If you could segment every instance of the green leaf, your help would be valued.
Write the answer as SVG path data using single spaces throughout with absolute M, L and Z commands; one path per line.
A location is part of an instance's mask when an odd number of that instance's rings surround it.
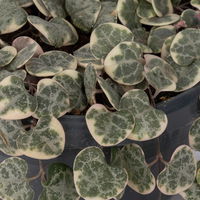
M 42 38 L 44 42 L 50 45 L 58 48 L 63 46 L 67 46 L 75 44 L 78 40 L 78 35 L 74 27 L 66 20 L 62 18 L 54 18 L 49 21 L 43 20 L 42 18 L 35 16 L 33 16 L 29 15 L 28 18 L 29 23 L 31 24 L 42 34 L 43 38 Z
M 39 118 L 43 116 L 50 115 L 54 116 L 54 117 L 58 118 L 64 115 L 71 110 L 70 105 L 69 97 L 67 92 L 59 83 L 52 79 L 43 79 L 39 81 L 37 85 L 37 91 L 35 95 L 36 96 L 37 104 L 37 108 L 34 114 L 32 115 L 36 118 Z
M 35 97 L 31 96 L 27 91 L 25 88 L 23 79 L 17 76 L 12 75 L 7 77 L 0 82 L 0 118 L 3 119 L 13 120 L 18 119 L 23 119 L 31 116 L 32 115 L 36 108 L 36 102 Z
M 27 14 L 25 10 L 19 6 L 14 2 L 6 0 L 1 0 L 0 3 L 0 35 L 3 34 L 5 34 L 13 32 L 19 29 L 26 24 L 27 20 Z
M 79 200 L 79 197 L 76 191 L 73 178 L 73 171 L 63 163 L 54 163 L 50 165 L 48 169 L 48 177 L 47 181 L 43 182 L 42 181 L 43 190 L 39 198 L 39 200 L 50 200 L 54 199 L 65 200 Z
M 27 74 L 25 70 L 17 70 L 12 72 L 5 70 L 1 70 L 0 73 L 0 81 L 1 81 L 5 78 L 12 75 L 17 76 L 24 80 L 25 80 L 26 76 L 26 74 Z
M 33 200 L 34 198 L 34 192 L 32 188 L 30 187 L 29 182 L 28 182 L 26 177 L 28 170 L 28 166 L 26 161 L 20 158 L 15 157 L 11 157 L 7 159 L 0 163 L 0 198 L 4 200 L 18 200 L 16 199 L 25 200 Z
M 141 23 L 146 25 L 155 26 L 161 26 L 168 25 L 172 24 L 176 22 L 180 19 L 180 16 L 176 14 L 168 14 L 170 15 L 166 15 L 162 17 L 155 17 L 143 19 L 140 20 Z
M 89 147 L 84 149 L 77 155 L 75 159 L 73 168 L 74 174 L 74 180 L 76 189 L 80 196 L 86 200 L 96 199 L 101 200 L 105 200 L 113 198 L 119 194 L 125 189 L 128 179 L 127 173 L 124 168 L 112 167 L 107 164 L 103 152 L 99 148 L 95 147 Z
M 96 21 L 101 9 L 101 4 L 99 0 L 75 0 L 77 1 L 71 0 L 65 0 L 65 7 L 67 12 L 70 16 L 74 25 L 80 29 L 86 32 L 90 32 Z
M 76 110 L 81 111 L 85 109 L 87 105 L 87 100 L 85 95 L 83 91 L 83 87 L 84 83 L 83 84 L 83 79 L 82 75 L 78 72 L 74 70 L 66 70 L 62 72 L 55 75 L 53 79 L 55 80 L 62 85 L 65 89 L 69 97 L 70 101 L 70 105 L 71 109 L 75 109 Z
M 33 0 L 34 3 L 38 10 L 44 15 L 48 17 L 52 16 L 51 15 L 50 13 L 45 6 L 42 0 Z
M 189 132 L 189 143 L 192 148 L 198 151 L 200 151 L 200 118 L 197 118 L 192 124 L 192 125 Z
M 142 64 L 138 61 L 141 57 L 142 53 L 141 46 L 134 42 L 121 42 L 109 52 L 105 59 L 104 64 L 104 68 L 106 73 L 115 81 L 121 84 L 126 85 L 134 85 L 139 83 L 144 79 L 143 72 L 144 69 Z
M 133 35 L 131 31 L 129 29 L 122 25 L 114 23 L 106 23 L 99 25 L 92 33 L 90 39 L 90 48 L 92 53 L 95 57 L 100 59 L 104 59 L 107 55 L 115 46 L 121 42 L 126 41 L 130 41 L 133 39 Z
M 97 76 L 96 71 L 93 65 L 91 64 L 89 64 L 86 68 L 84 74 L 84 84 L 85 92 L 87 99 L 88 103 L 91 105 L 95 103 L 96 102 L 95 98 L 96 86 L 97 80 Z
M 172 36 L 167 37 L 164 42 L 161 49 L 161 58 L 165 60 L 167 59 L 167 58 L 170 54 L 170 47 L 175 36 L 176 35 L 172 35 Z
M 148 166 L 148 165 L 145 160 L 145 156 L 143 151 L 141 147 L 139 145 L 135 144 L 130 144 L 123 147 L 120 153 L 122 154 L 122 158 L 123 166 L 126 170 L 128 174 L 129 179 L 128 184 L 132 189 L 141 194 L 148 194 L 152 192 L 155 188 L 156 184 L 155 178 Z
M 89 130 L 94 139 L 102 146 L 112 146 L 117 144 L 121 142 L 127 138 L 130 134 L 134 127 L 134 119 L 132 114 L 128 111 L 123 111 L 109 112 L 103 105 L 99 104 L 95 104 L 89 108 L 86 114 L 86 122 Z
M 22 154 L 35 159 L 52 159 L 57 157 L 62 154 L 63 151 L 65 146 L 65 133 L 61 124 L 57 119 L 52 116 L 44 116 L 39 119 L 36 126 L 29 131 L 25 134 L 18 137 L 17 142 L 19 148 L 22 153 Z
M 4 120 L 0 120 L 0 151 L 1 151 L 7 155 L 14 156 L 21 156 L 22 154 L 17 146 L 17 145 L 16 141 L 19 136 L 24 134 L 25 132 L 25 131 L 21 122 L 21 121 Z
M 101 88 L 111 104 L 116 110 L 118 110 L 119 104 L 121 97 L 121 95 L 117 89 L 113 87 L 111 83 L 107 81 L 100 77 L 98 77 L 98 82 Z
M 178 194 L 181 195 L 184 199 L 185 200 L 199 200 L 200 192 L 200 187 L 195 181 L 192 186 L 188 189 Z
M 53 50 L 51 51 L 45 52 L 45 53 L 39 56 L 39 58 L 34 58 L 30 59 L 28 63 L 26 63 L 26 69 L 28 73 L 34 76 L 41 77 L 46 77 L 53 76 L 58 73 L 68 69 L 73 69 L 74 71 L 77 67 L 77 62 L 76 58 L 69 54 L 63 51 Z
M 17 54 L 17 51 L 14 47 L 10 46 L 6 46 L 1 49 L 0 50 L 0 67 L 3 67 L 9 64 L 14 58 Z
M 19 51 L 16 56 L 12 61 L 6 68 L 9 70 L 14 71 L 19 68 L 20 68 L 26 64 L 33 56 L 35 53 L 37 49 L 37 44 L 35 43 L 34 43 L 27 45 L 27 46 Z
M 139 21 L 139 18 L 137 14 L 138 0 L 118 0 L 117 9 L 117 11 L 118 17 L 122 24 L 126 26 L 132 30 L 132 29 L 136 28 L 141 27 L 141 25 Z
M 104 68 L 104 67 L 100 59 L 95 58 L 91 52 L 90 48 L 90 44 L 89 43 L 85 45 L 73 52 L 73 53 L 76 58 L 78 62 L 78 65 L 85 68 L 91 63 L 95 68 L 96 70 L 100 70 Z
M 189 146 L 185 145 L 180 145 L 175 151 L 172 156 L 170 161 L 163 171 L 158 175 L 157 181 L 157 185 L 160 191 L 165 194 L 168 195 L 174 195 L 184 191 L 191 187 L 195 179 L 196 171 L 196 162 L 193 151 L 192 150 Z
M 137 10 L 137 15 L 141 18 L 148 18 L 155 17 L 156 15 L 156 14 L 153 8 L 151 3 L 150 3 L 145 0 L 140 0 L 139 3 Z
M 176 30 L 174 26 L 170 25 L 166 26 L 164 26 L 156 28 L 151 29 L 148 40 L 148 45 L 153 51 L 153 53 L 161 53 L 161 51 L 163 44 L 165 40 L 166 39 L 170 36 L 172 36 L 176 34 Z
M 175 37 L 171 45 L 170 52 L 171 55 L 173 59 L 177 64 L 182 65 L 187 65 L 191 64 L 194 60 L 200 58 L 199 49 L 199 43 L 198 39 L 200 36 L 200 31 L 199 29 L 189 28 L 179 32 Z
M 196 27 L 198 28 L 200 25 L 200 19 L 198 17 L 199 12 L 191 9 L 187 9 L 183 11 L 181 15 L 181 20 L 183 20 L 185 24 L 185 26 L 189 28 Z
M 200 4 L 199 0 L 191 0 L 190 2 L 192 6 L 198 9 L 199 11 L 200 9 Z
M 162 91 L 173 91 L 176 89 L 176 85 L 177 79 L 176 73 L 169 63 L 157 56 L 146 54 L 145 57 L 146 62 L 145 69 L 145 76 L 150 85 L 152 85 L 156 90 L 156 92 L 157 94 Z
M 138 141 L 144 141 L 152 139 L 157 137 L 161 135 L 165 130 L 168 122 L 166 114 L 163 111 L 155 109 L 151 106 L 150 106 L 148 97 L 146 93 L 142 90 L 136 89 L 132 89 L 125 93 L 122 97 L 120 101 L 120 110 L 126 110 L 132 113 L 135 119 L 135 126 L 131 133 L 128 137 L 130 139 Z
M 172 14 L 173 12 L 173 6 L 171 0 L 151 0 L 153 8 L 156 14 L 160 17 L 164 16 L 168 14 Z

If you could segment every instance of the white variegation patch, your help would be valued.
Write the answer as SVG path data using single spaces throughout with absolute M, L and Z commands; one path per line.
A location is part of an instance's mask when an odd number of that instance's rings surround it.
M 6 46 L 0 49 L 0 67 L 3 67 L 7 65 L 14 59 L 17 54 L 17 51 L 14 47 L 10 46 Z
M 11 72 L 3 69 L 3 70 L 0 71 L 0 82 L 5 78 L 12 75 L 17 76 L 24 80 L 25 80 L 27 74 L 25 70 L 20 70 L 22 69 Z
M 175 36 L 176 35 L 171 35 L 173 36 L 170 36 L 165 39 L 161 49 L 161 58 L 165 60 L 167 59 L 167 58 L 170 54 L 170 47 Z

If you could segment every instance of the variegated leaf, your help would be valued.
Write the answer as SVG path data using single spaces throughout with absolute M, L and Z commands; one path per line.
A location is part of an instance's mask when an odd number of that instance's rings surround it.
M 185 145 L 180 145 L 175 151 L 172 156 L 170 161 L 166 166 L 164 170 L 158 175 L 157 181 L 157 185 L 160 191 L 165 194 L 168 195 L 174 195 L 184 191 L 190 188 L 192 185 L 195 179 L 196 171 L 196 162 L 193 151 L 192 150 L 189 146 Z
M 36 41 L 29 37 L 25 36 L 19 36 L 21 37 L 17 37 L 12 43 L 12 46 L 16 48 L 18 52 L 26 47 L 31 44 L 35 43 L 37 47 L 37 48 L 34 53 L 33 57 L 37 57 L 45 52 L 43 50 L 42 48 Z
M 143 24 L 153 26 L 161 26 L 168 25 L 172 24 L 176 22 L 180 19 L 180 16 L 176 14 L 168 14 L 170 15 L 166 15 L 162 17 L 155 17 L 142 19 L 139 21 Z
M 91 52 L 90 48 L 90 44 L 88 43 L 77 50 L 73 52 L 73 54 L 76 58 L 78 62 L 78 65 L 85 68 L 91 63 L 95 68 L 96 70 L 100 70 L 104 68 L 104 67 L 100 59 L 95 58 Z
M 101 88 L 108 99 L 111 105 L 117 110 L 118 110 L 119 104 L 121 98 L 121 94 L 119 92 L 116 88 L 112 87 L 112 84 L 100 77 L 98 77 L 98 82 Z
M 184 199 L 185 200 L 199 200 L 200 192 L 200 187 L 195 181 L 190 188 L 178 194 L 181 195 Z
M 52 116 L 44 116 L 39 119 L 36 126 L 30 130 L 25 134 L 18 137 L 17 142 L 18 147 L 22 153 L 22 154 L 35 159 L 52 159 L 57 157 L 62 154 L 63 151 L 65 146 L 65 133 L 63 128 L 61 124 L 57 119 Z
M 64 7 L 65 5 L 65 0 L 42 0 L 42 2 L 45 7 L 51 15 L 53 17 L 59 17 L 66 18 L 67 14 Z
M 189 143 L 192 148 L 198 151 L 200 151 L 200 118 L 197 118 L 193 123 L 190 129 L 189 136 Z
M 156 15 L 156 14 L 153 8 L 151 3 L 150 3 L 145 0 L 140 0 L 139 3 L 137 10 L 137 15 L 141 18 L 148 18 L 155 17 Z
M 23 119 L 31 116 L 32 115 L 36 108 L 36 101 L 35 97 L 31 96 L 27 91 L 25 88 L 23 80 L 20 77 L 12 75 L 7 77 L 0 82 L 0 118 L 3 119 L 13 120 L 18 119 Z
M 15 157 L 11 157 L 7 159 L 0 163 L 0 198 L 4 200 L 18 200 L 16 199 L 25 200 L 33 200 L 34 198 L 34 192 L 32 188 L 30 186 L 28 181 L 27 180 L 26 176 L 28 172 L 28 165 L 26 161 L 20 158 Z
M 3 34 L 5 34 L 13 32 L 19 29 L 26 24 L 27 20 L 27 14 L 25 10 L 16 4 L 17 3 L 12 1 L 6 0 L 1 0 L 0 3 L 0 35 Z
M 135 144 L 131 144 L 123 147 L 120 153 L 122 154 L 122 160 L 123 166 L 126 170 L 128 174 L 129 179 L 128 184 L 132 189 L 141 194 L 148 194 L 152 192 L 155 188 L 156 184 L 155 178 L 148 166 L 145 160 L 145 156 L 143 151 L 141 147 L 139 145 Z
M 71 110 L 70 106 L 69 97 L 67 92 L 59 83 L 52 79 L 43 79 L 39 81 L 37 85 L 37 91 L 35 95 L 36 96 L 37 104 L 37 108 L 33 115 L 34 117 L 39 119 L 40 118 L 47 115 L 51 115 L 57 118 L 61 117 L 62 116 Z
M 28 63 L 26 63 L 26 69 L 28 73 L 34 76 L 41 77 L 46 77 L 53 76 L 58 73 L 68 69 L 73 69 L 74 71 L 77 67 L 77 62 L 76 58 L 69 54 L 63 51 L 53 50 L 51 51 L 45 52 L 45 53 L 39 56 L 39 58 L 34 58 L 30 59 Z
M 67 12 L 70 16 L 74 25 L 80 29 L 86 32 L 90 32 L 96 21 L 101 9 L 101 4 L 99 0 L 75 0 L 77 1 L 71 0 L 65 0 L 65 7 Z
M 181 66 L 175 63 L 171 57 L 172 56 L 168 56 L 166 59 L 167 62 L 169 63 L 176 73 L 177 79 L 176 85 L 176 89 L 175 92 L 181 92 L 190 88 L 197 84 L 200 80 L 200 60 L 198 59 L 194 61 L 194 62 L 187 66 Z
M 150 85 L 152 85 L 156 90 L 156 92 L 157 94 L 162 91 L 173 91 L 176 89 L 176 85 L 177 79 L 176 73 L 169 63 L 157 56 L 151 55 L 146 54 L 145 57 L 146 62 L 145 69 L 145 76 Z
M 199 11 L 200 9 L 200 4 L 199 0 L 191 0 L 190 2 L 192 6 L 198 9 Z
M 189 28 L 179 32 L 175 37 L 171 45 L 170 49 L 170 53 L 173 59 L 177 64 L 182 65 L 187 65 L 191 64 L 194 60 L 200 58 L 199 49 L 199 42 L 198 38 L 200 37 L 200 30 L 198 29 L 193 28 Z
M 100 12 L 98 16 L 95 24 L 94 27 L 95 28 L 101 24 L 105 23 L 109 23 L 109 22 L 113 23 L 117 23 L 117 13 L 116 11 L 117 3 L 113 1 L 107 0 L 103 1 L 101 1 L 101 8 Z
M 42 38 L 44 42 L 52 46 L 54 46 L 58 48 L 63 46 L 67 46 L 75 44 L 78 40 L 78 35 L 74 27 L 66 20 L 62 18 L 57 17 L 52 19 L 49 21 L 43 20 L 42 18 L 35 16 L 33 16 L 29 15 L 28 18 L 29 23 L 31 24 L 42 34 L 43 38 Z
M 17 76 L 24 80 L 25 80 L 27 74 L 25 70 L 17 70 L 12 72 L 5 70 L 1 70 L 0 73 L 0 81 L 1 81 L 5 78 L 12 75 Z
M 144 69 L 142 64 L 138 61 L 141 57 L 142 53 L 141 46 L 134 42 L 121 42 L 109 52 L 105 59 L 104 63 L 104 67 L 105 71 L 112 79 L 121 84 L 126 85 L 133 85 L 137 84 L 143 80 L 144 78 L 143 73 Z
M 86 120 L 87 126 L 91 134 L 96 141 L 102 146 L 112 146 L 117 144 L 121 142 L 127 138 L 130 134 L 132 131 L 134 127 L 134 119 L 132 114 L 128 111 L 123 111 L 109 112 L 103 105 L 99 104 L 95 104 L 89 108 L 86 114 Z
M 150 32 L 148 40 L 148 46 L 152 49 L 154 53 L 160 53 L 164 42 L 166 38 L 169 38 L 167 37 L 172 36 L 176 34 L 176 30 L 174 26 L 170 25 L 166 26 L 164 26 L 156 28 L 153 28 Z
M 128 137 L 130 139 L 138 141 L 144 141 L 152 139 L 157 137 L 161 135 L 165 130 L 168 122 L 166 114 L 162 111 L 154 108 L 150 106 L 149 100 L 147 94 L 142 90 L 136 89 L 132 89 L 125 93 L 122 97 L 120 101 L 120 110 L 127 110 L 132 113 L 135 119 L 135 126 L 131 133 Z
M 136 28 L 141 27 L 141 25 L 139 21 L 139 18 L 137 14 L 138 0 L 118 0 L 117 9 L 117 11 L 118 17 L 122 24 L 126 26 L 132 30 L 132 29 Z
M 114 23 L 106 23 L 99 25 L 92 33 L 90 39 L 90 48 L 92 53 L 95 57 L 100 59 L 104 59 L 107 55 L 115 46 L 121 42 L 126 41 L 132 41 L 133 37 L 133 35 L 131 31 L 129 29 L 122 25 Z
M 95 103 L 96 102 L 95 98 L 96 86 L 97 80 L 97 76 L 96 71 L 93 65 L 91 64 L 89 64 L 85 70 L 84 75 L 84 84 L 85 92 L 87 99 L 88 103 L 91 105 Z
M 89 147 L 84 149 L 77 155 L 75 159 L 73 168 L 74 174 L 74 180 L 76 189 L 80 196 L 87 200 L 105 200 L 113 198 L 122 192 L 126 186 L 128 179 L 127 173 L 124 168 L 116 167 L 112 167 L 107 164 L 103 153 L 100 148 L 94 147 Z
M 21 122 L 21 121 L 4 120 L 0 120 L 0 151 L 1 151 L 7 155 L 14 156 L 20 156 L 22 155 L 17 145 L 16 141 L 19 136 L 25 134 L 25 131 Z
M 33 0 L 14 0 L 19 6 L 24 7 L 28 7 L 32 5 L 33 4 Z
M 87 100 L 85 95 L 83 91 L 83 87 L 84 83 L 83 84 L 83 79 L 82 75 L 78 72 L 74 70 L 66 70 L 62 72 L 55 75 L 53 79 L 57 81 L 59 83 L 64 87 L 66 91 L 69 96 L 70 102 L 70 108 L 73 109 L 80 111 L 84 110 L 86 108 L 87 104 Z
M 33 0 L 34 3 L 38 10 L 44 15 L 48 17 L 51 16 L 50 12 L 48 11 L 44 4 L 42 0 Z
M 9 70 L 14 71 L 19 68 L 20 68 L 26 64 L 31 58 L 35 53 L 37 49 L 37 44 L 35 43 L 34 43 L 27 45 L 27 46 L 19 51 L 16 56 L 12 61 L 12 62 L 8 64 L 6 68 Z
M 184 25 L 188 28 L 197 27 L 197 29 L 200 25 L 200 19 L 198 18 L 199 12 L 200 11 L 196 11 L 192 9 L 187 9 L 183 11 L 181 15 L 181 20 L 185 21 L 184 22 Z
M 161 58 L 165 60 L 167 59 L 167 58 L 170 54 L 170 47 L 175 36 L 176 35 L 172 35 L 172 36 L 167 37 L 164 42 L 161 49 Z
M 76 191 L 73 178 L 73 173 L 71 169 L 69 167 L 62 163 L 54 163 L 50 165 L 48 169 L 48 177 L 47 181 L 43 182 L 42 181 L 43 190 L 39 198 L 39 200 L 51 200 L 55 199 L 64 200 L 79 200 L 79 196 Z
M 154 10 L 157 15 L 157 16 L 161 17 L 166 15 L 168 14 L 172 14 L 173 12 L 173 6 L 171 0 L 151 0 L 152 4 Z
M 14 58 L 17 54 L 17 51 L 14 47 L 10 46 L 6 46 L 1 49 L 0 50 L 0 67 L 3 67 L 9 64 Z

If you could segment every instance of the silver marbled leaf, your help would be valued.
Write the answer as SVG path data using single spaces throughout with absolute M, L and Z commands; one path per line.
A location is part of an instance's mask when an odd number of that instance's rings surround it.
M 152 6 L 152 4 L 145 0 L 140 0 L 139 3 L 138 7 L 137 8 L 137 15 L 141 18 L 148 18 L 155 17 L 156 15 L 156 14 Z
M 17 76 L 24 80 L 25 80 L 27 74 L 25 70 L 20 70 L 22 69 L 11 72 L 3 69 L 3 70 L 0 71 L 0 81 L 1 81 L 5 78 L 12 75 Z
M 161 49 L 161 58 L 165 60 L 167 59 L 167 58 L 170 54 L 170 47 L 173 40 L 175 36 L 176 35 L 172 35 L 172 36 L 167 37 L 164 42 Z
M 198 16 L 199 15 L 199 11 L 198 11 L 191 9 L 187 9 L 183 11 L 181 15 L 181 20 L 185 21 L 184 22 L 184 25 L 188 28 L 192 27 L 191 28 L 197 27 L 197 29 L 200 25 L 200 20 Z
M 157 16 L 161 17 L 166 15 L 168 14 L 172 14 L 173 12 L 173 6 L 171 0 L 151 0 L 152 4 L 154 10 L 157 15 Z
M 14 59 L 17 54 L 17 51 L 14 47 L 10 46 L 6 46 L 0 49 L 0 67 L 3 67 L 7 65 Z

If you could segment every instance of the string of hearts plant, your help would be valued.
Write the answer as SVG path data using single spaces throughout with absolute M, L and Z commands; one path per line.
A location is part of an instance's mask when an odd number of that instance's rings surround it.
M 194 151 L 200 151 L 200 118 L 195 120 L 189 132 L 189 145 L 180 145 L 173 153 L 169 162 L 165 161 L 160 153 L 159 142 L 159 136 L 163 134 L 168 124 L 167 115 L 162 111 L 155 108 L 155 103 L 161 95 L 170 94 L 174 95 L 189 89 L 200 82 L 200 2 L 196 0 L 187 1 L 181 0 L 51 0 L 0 0 L 0 141 L 0 151 L 11 156 L 0 163 L 0 199 L 5 200 L 31 200 L 36 199 L 34 190 L 30 186 L 31 181 L 40 178 L 43 190 L 38 199 L 43 200 L 76 200 L 82 198 L 86 200 L 98 200 L 121 199 L 127 185 L 140 194 L 147 195 L 154 191 L 156 186 L 163 194 L 170 195 L 180 194 L 185 200 L 200 200 L 200 164 L 194 156 Z M 67 136 L 59 119 L 66 114 L 80 114 L 85 116 L 88 129 L 94 139 L 102 148 L 90 146 L 80 151 L 74 161 L 73 169 L 62 163 L 53 162 L 46 173 L 41 160 L 54 159 L 63 153 Z M 147 163 L 142 148 L 133 141 L 145 141 L 157 139 L 158 151 L 155 160 L 151 163 Z M 40 161 L 40 169 L 37 177 L 27 177 L 28 165 L 25 159 L 19 157 L 23 155 Z M 151 171 L 151 167 L 160 161 L 166 166 L 156 178 Z M 111 147 L 111 157 L 108 163 L 102 150 L 103 147 Z M 120 148 L 116 146 L 127 138 L 133 142 Z M 83 36 L 90 39 L 82 41 Z

